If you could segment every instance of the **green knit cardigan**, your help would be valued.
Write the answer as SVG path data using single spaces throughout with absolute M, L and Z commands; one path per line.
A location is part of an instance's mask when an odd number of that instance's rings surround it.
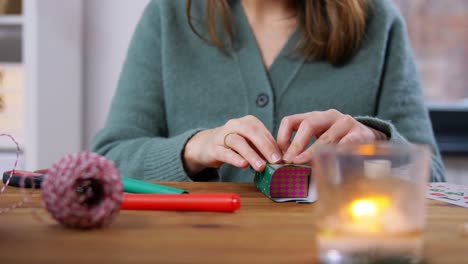
M 132 39 L 105 127 L 96 136 L 93 142 L 92 150 L 114 161 L 124 176 L 151 181 L 188 181 L 193 180 L 251 182 L 255 173 L 250 169 L 239 169 L 226 164 L 218 169 L 208 169 L 192 178 L 187 177 L 181 157 L 185 143 L 198 131 L 223 125 L 227 120 L 253 114 L 276 136 L 281 119 L 286 116 L 299 113 L 332 109 L 351 115 L 364 124 L 388 134 L 391 142 L 428 144 L 432 150 L 432 181 L 444 181 L 443 164 L 436 146 L 427 110 L 424 104 L 414 60 L 410 47 L 404 22 L 397 10 L 388 0 L 372 1 L 364 40 L 357 54 L 347 64 L 335 66 L 323 61 L 303 59 L 294 52 L 299 30 L 294 33 L 269 69 L 265 70 L 257 45 L 242 8 L 238 1 L 231 1 L 233 17 L 237 35 L 230 54 L 223 53 L 194 34 L 188 25 L 185 10 L 185 1 L 176 0 L 153 0 L 147 6 Z M 194 1 L 193 17 L 202 18 L 203 1 Z M 195 25 L 203 35 L 203 27 L 195 21 Z

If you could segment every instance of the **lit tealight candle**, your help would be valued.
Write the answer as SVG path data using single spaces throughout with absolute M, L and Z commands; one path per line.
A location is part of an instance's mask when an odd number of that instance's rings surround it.
M 382 231 L 382 215 L 387 208 L 389 207 L 390 203 L 388 198 L 384 197 L 370 197 L 366 198 L 358 199 L 352 202 L 349 207 L 349 215 L 351 216 L 352 222 L 350 226 L 351 230 L 352 231 L 370 233 L 368 232 L 374 233 Z

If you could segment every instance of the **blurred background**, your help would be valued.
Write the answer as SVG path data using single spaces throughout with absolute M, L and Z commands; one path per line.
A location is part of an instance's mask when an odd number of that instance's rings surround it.
M 116 85 L 129 41 L 135 26 L 148 0 L 0 0 L 0 133 L 12 133 L 21 144 L 22 156 L 20 167 L 31 170 L 49 167 L 52 163 L 65 154 L 87 149 L 94 134 L 103 126 Z M 423 89 L 439 147 L 442 151 L 447 170 L 448 182 L 468 184 L 468 0 L 393 0 L 406 18 L 410 37 L 421 76 Z M 0 140 L 0 171 L 10 169 L 15 159 L 14 144 L 2 136 Z

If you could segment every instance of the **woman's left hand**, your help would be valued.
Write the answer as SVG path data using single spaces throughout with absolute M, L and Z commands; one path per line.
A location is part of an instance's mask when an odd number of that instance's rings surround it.
M 361 144 L 372 143 L 378 140 L 389 140 L 384 133 L 366 126 L 357 121 L 349 115 L 343 114 L 333 109 L 321 112 L 317 111 L 284 117 L 281 122 L 278 133 L 277 140 L 278 145 L 283 152 L 283 160 L 290 163 L 303 164 L 311 162 L 314 149 L 317 145 L 324 144 L 351 144 L 349 143 Z M 312 137 L 316 137 L 316 142 L 308 148 L 307 147 Z M 292 133 L 296 132 L 293 141 L 291 142 Z

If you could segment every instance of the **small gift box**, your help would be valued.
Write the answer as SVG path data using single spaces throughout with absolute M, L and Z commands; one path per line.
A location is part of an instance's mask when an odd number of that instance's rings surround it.
M 257 172 L 254 179 L 254 182 L 257 188 L 269 198 L 276 202 L 294 201 L 303 202 L 312 202 L 316 200 L 316 195 L 314 186 L 311 177 L 311 168 L 307 166 L 292 164 L 267 164 L 265 170 L 261 172 Z

